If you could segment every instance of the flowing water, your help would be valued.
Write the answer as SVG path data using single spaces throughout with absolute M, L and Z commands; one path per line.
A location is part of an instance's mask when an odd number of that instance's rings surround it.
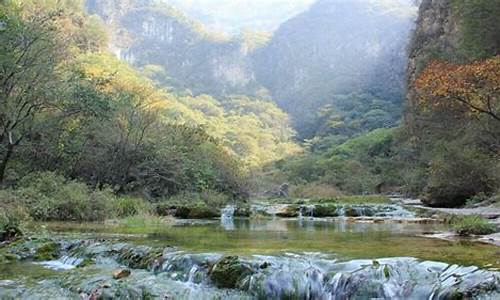
M 443 224 L 393 223 L 366 223 L 350 222 L 344 218 L 330 219 L 311 218 L 311 208 L 302 207 L 298 218 L 283 219 L 279 218 L 245 219 L 234 218 L 234 207 L 225 207 L 219 220 L 188 220 L 165 224 L 142 226 L 127 226 L 91 224 L 56 223 L 44 224 L 51 237 L 60 241 L 62 249 L 59 259 L 42 262 L 24 261 L 0 265 L 0 298 L 26 299 L 61 298 L 74 299 L 111 296 L 117 298 L 134 298 L 206 299 L 354 299 L 378 298 L 393 299 L 444 299 L 459 291 L 466 294 L 475 291 L 476 298 L 497 299 L 500 294 L 494 292 L 500 285 L 499 273 L 494 270 L 500 267 L 499 248 L 489 245 L 464 242 L 451 242 L 420 237 L 426 233 L 448 230 Z M 213 267 L 223 256 L 238 255 L 237 265 L 249 272 L 238 271 L 232 288 L 216 288 Z M 133 269 L 130 277 L 115 281 L 111 275 L 114 269 L 125 266 Z M 143 267 L 135 261 L 159 250 L 162 258 Z M 77 267 L 87 258 L 92 258 L 92 264 L 83 268 Z

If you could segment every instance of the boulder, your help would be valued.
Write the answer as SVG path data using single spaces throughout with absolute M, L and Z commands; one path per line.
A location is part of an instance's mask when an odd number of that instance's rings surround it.
M 337 206 L 332 204 L 324 204 L 320 205 L 316 205 L 313 210 L 313 216 L 316 217 L 337 217 L 338 215 L 338 213 Z
M 215 263 L 212 267 L 209 274 L 210 278 L 217 288 L 236 288 L 239 282 L 254 272 L 250 265 L 240 260 L 238 256 L 225 256 Z

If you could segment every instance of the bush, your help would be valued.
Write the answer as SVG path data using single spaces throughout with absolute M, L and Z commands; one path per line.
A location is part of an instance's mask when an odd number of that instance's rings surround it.
M 115 198 L 113 194 L 110 190 L 92 190 L 85 184 L 74 181 L 68 181 L 63 177 L 51 172 L 29 174 L 21 180 L 17 194 L 23 199 L 30 214 L 35 220 L 48 221 L 102 221 L 108 218 L 115 216 L 114 202 Z
M 27 219 L 27 214 L 22 207 L 15 204 L 18 200 L 14 194 L 10 191 L 4 190 L 0 190 L 0 242 L 11 240 L 23 234 L 22 227 L 22 222 Z
M 496 226 L 488 222 L 488 220 L 476 215 L 466 216 L 457 217 L 453 218 L 451 222 L 455 231 L 461 236 L 478 235 L 484 235 L 491 234 L 496 232 Z
M 311 182 L 311 183 L 292 185 L 290 188 L 290 196 L 294 198 L 304 198 L 308 199 L 319 198 L 328 198 L 337 197 L 341 195 L 341 193 L 336 187 L 331 185 L 318 182 Z
M 128 196 L 124 196 L 116 199 L 115 204 L 117 217 L 130 217 L 138 215 L 147 215 L 152 212 L 152 208 L 150 203 L 145 200 L 141 198 L 134 197 Z
M 184 206 L 205 206 L 215 208 L 220 208 L 226 205 L 230 201 L 230 197 L 225 194 L 210 190 L 207 190 L 199 193 L 195 192 L 183 192 L 169 198 L 164 202 L 171 205 Z
M 426 189 L 426 195 L 423 200 L 430 206 L 445 207 L 457 207 L 465 204 L 468 199 L 480 193 L 488 193 L 492 191 L 496 182 L 497 170 L 495 164 L 488 156 L 474 146 L 465 146 L 459 143 L 448 143 L 442 145 L 436 149 L 431 160 L 430 171 L 428 182 Z
M 490 199 L 489 198 L 485 193 L 482 192 L 475 195 L 467 200 L 466 203 L 467 206 L 473 206 L 476 204 L 478 204 L 486 201 Z

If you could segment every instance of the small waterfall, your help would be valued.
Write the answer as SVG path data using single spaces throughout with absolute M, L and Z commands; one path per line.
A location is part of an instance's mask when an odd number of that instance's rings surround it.
M 233 219 L 235 210 L 236 209 L 234 205 L 227 205 L 226 207 L 221 210 L 221 219 L 227 219 L 225 220 L 232 219 Z
M 62 256 L 60 259 L 48 261 L 44 261 L 37 263 L 49 269 L 56 270 L 70 270 L 76 268 L 79 264 L 83 262 L 83 259 L 75 257 L 67 256 Z
M 341 217 L 345 217 L 345 210 L 344 206 L 339 206 L 338 208 L 337 206 L 336 212 L 337 216 Z
M 313 205 L 301 205 L 299 208 L 299 218 L 301 218 L 308 217 L 313 218 L 314 214 L 314 210 L 315 206 Z
M 234 205 L 227 205 L 226 207 L 221 210 L 221 223 L 222 227 L 226 230 L 234 230 L 235 226 L 234 225 L 234 220 L 233 220 L 235 209 L 236 209 Z

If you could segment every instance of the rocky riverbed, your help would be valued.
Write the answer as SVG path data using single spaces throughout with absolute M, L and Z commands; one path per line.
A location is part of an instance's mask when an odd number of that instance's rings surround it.
M 41 280 L 29 281 L 30 274 L 21 270 L 18 274 L 9 279 L 2 273 L 0 283 L 0 295 L 5 298 L 129 299 L 332 299 L 360 298 L 436 299 L 456 299 L 465 298 L 498 299 L 500 295 L 500 273 L 495 271 L 406 257 L 351 260 L 341 260 L 332 255 L 313 253 L 284 253 L 278 256 L 271 255 L 230 256 L 217 253 L 191 253 L 172 247 L 163 248 L 132 244 L 113 239 L 105 240 L 28 239 L 14 243 L 3 250 L 11 256 L 11 268 L 22 268 L 25 262 L 53 271 Z

